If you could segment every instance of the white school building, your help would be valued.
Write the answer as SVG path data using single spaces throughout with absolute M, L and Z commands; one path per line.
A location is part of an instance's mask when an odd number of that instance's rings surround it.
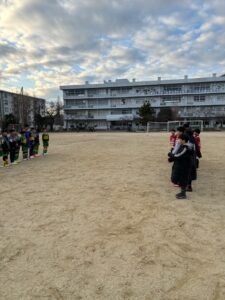
M 162 107 L 169 107 L 173 110 L 174 119 L 193 120 L 203 120 L 205 126 L 212 127 L 225 126 L 225 76 L 218 76 L 214 73 L 211 77 L 201 78 L 189 78 L 185 75 L 183 79 L 171 80 L 162 80 L 159 76 L 158 80 L 152 81 L 137 81 L 134 79 L 130 81 L 126 79 L 118 79 L 114 82 L 109 80 L 102 83 L 96 84 L 87 82 L 82 85 L 69 85 L 59 87 L 63 91 L 64 107 L 64 127 L 70 129 L 79 125 L 92 126 L 96 126 L 96 129 L 124 129 L 131 128 L 135 130 L 139 123 L 138 109 L 148 100 L 153 108 L 155 108 L 156 116 Z

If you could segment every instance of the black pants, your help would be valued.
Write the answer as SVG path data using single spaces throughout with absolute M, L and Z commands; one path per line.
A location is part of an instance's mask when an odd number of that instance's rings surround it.
M 10 161 L 12 164 L 15 160 L 15 154 L 16 150 L 14 148 L 10 150 Z
M 33 142 L 30 146 L 30 156 L 33 156 L 34 154 L 34 146 Z

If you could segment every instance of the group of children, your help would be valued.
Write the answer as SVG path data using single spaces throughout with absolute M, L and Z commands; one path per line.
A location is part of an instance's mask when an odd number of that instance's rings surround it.
M 199 160 L 202 156 L 201 152 L 200 129 L 198 128 L 192 130 L 189 125 L 189 123 L 185 123 L 182 127 L 178 127 L 176 131 L 173 128 L 171 131 L 170 140 L 170 144 L 171 148 L 168 154 L 168 161 L 173 163 L 171 176 L 171 180 L 174 185 L 180 187 L 181 189 L 180 193 L 176 194 L 176 199 L 187 199 L 186 192 L 192 192 L 192 181 L 197 179 L 197 168 L 199 168 Z
M 18 157 L 20 157 L 20 150 L 22 150 L 22 156 L 23 160 L 28 160 L 39 156 L 39 152 L 40 140 L 39 136 L 40 134 L 39 130 L 33 128 L 29 129 L 27 125 L 20 133 L 13 129 L 8 132 L 7 130 L 3 130 L 0 134 L 0 159 L 2 156 L 3 162 L 3 167 L 7 167 L 11 164 L 15 165 L 22 161 Z M 42 135 L 43 150 L 42 155 L 46 155 L 48 151 L 49 141 L 49 135 L 45 129 Z

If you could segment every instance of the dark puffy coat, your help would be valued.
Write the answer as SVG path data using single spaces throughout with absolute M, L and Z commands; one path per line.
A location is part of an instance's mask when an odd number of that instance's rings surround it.
M 171 180 L 174 184 L 178 184 L 178 182 L 180 186 L 185 186 L 188 184 L 188 180 L 190 176 L 190 174 L 192 163 L 192 154 L 187 144 L 185 144 L 180 146 L 176 154 L 175 155 L 171 154 L 168 156 L 170 156 L 169 160 L 170 162 L 174 161 L 174 163 L 172 169 Z
M 191 155 L 191 164 L 190 177 L 189 179 L 190 181 L 198 179 L 197 178 L 197 163 L 196 150 L 197 148 L 195 140 L 193 136 L 190 136 L 189 139 L 188 145 L 190 149 Z
M 9 153 L 10 149 L 10 144 L 9 140 L 7 136 L 3 136 L 2 139 L 2 145 L 3 153 L 5 153 L 7 155 Z

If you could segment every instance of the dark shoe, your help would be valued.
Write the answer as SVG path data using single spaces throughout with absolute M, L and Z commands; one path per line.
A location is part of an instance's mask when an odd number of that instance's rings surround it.
M 176 198 L 179 199 L 186 199 L 187 197 L 185 196 L 187 195 L 182 192 L 181 192 L 177 194 L 176 193 Z
M 186 192 L 192 192 L 193 191 L 191 186 L 189 186 L 186 188 Z

